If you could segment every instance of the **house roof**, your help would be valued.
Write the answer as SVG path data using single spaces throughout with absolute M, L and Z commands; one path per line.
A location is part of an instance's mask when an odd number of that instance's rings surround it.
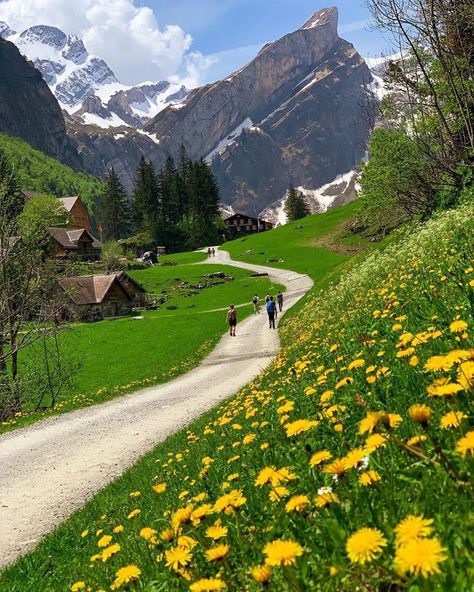
M 245 214 L 242 214 L 237 212 L 228 217 L 224 219 L 224 223 L 225 222 L 238 218 L 245 218 L 253 221 L 256 222 L 260 221 L 261 223 L 272 224 L 272 223 L 264 219 L 259 216 L 258 218 Z
M 80 200 L 79 196 L 65 196 L 67 197 L 63 197 L 59 198 L 67 212 L 70 212 L 78 200 L 80 201 Z
M 66 249 L 71 250 L 78 249 L 78 243 L 81 239 L 91 241 L 94 248 L 101 248 L 101 242 L 85 229 L 74 229 L 50 227 L 48 230 L 50 236 Z
M 127 290 L 128 285 L 131 284 L 135 285 L 136 288 L 143 293 L 146 293 L 146 289 L 140 284 L 136 281 L 130 276 L 123 272 L 117 274 L 117 276 L 119 280 L 125 287 Z
M 58 280 L 60 285 L 67 294 L 73 301 L 76 305 L 84 305 L 99 304 L 103 302 L 109 290 L 116 282 L 130 301 L 132 299 L 130 295 L 119 280 L 119 274 L 113 274 L 109 275 L 80 276 L 64 277 Z

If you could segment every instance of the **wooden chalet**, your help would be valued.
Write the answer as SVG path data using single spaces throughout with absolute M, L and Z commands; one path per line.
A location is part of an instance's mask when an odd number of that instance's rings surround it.
M 273 229 L 273 224 L 270 222 L 259 218 L 255 218 L 244 214 L 236 213 L 225 219 L 224 222 L 226 226 L 234 235 L 243 234 L 252 234 Z
M 132 308 L 145 305 L 145 289 L 124 273 L 119 274 L 63 277 L 58 280 L 58 284 L 69 300 L 76 308 L 79 317 L 83 319 L 98 319 L 108 316 L 116 316 L 128 313 Z
M 101 250 L 101 244 L 90 232 L 83 228 L 78 229 L 49 227 L 48 231 L 50 238 L 50 256 L 59 259 L 67 259 L 72 255 L 83 261 L 91 261 L 99 259 Z
M 68 196 L 59 198 L 68 214 L 70 219 L 69 226 L 76 229 L 85 229 L 90 233 L 92 229 L 89 213 L 79 196 Z

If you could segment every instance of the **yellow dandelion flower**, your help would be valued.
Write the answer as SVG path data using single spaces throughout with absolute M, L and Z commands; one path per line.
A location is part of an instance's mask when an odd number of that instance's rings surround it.
M 451 351 L 446 355 L 446 358 L 450 360 L 453 364 L 458 364 L 462 362 L 462 361 L 469 360 L 471 356 L 471 351 L 467 350 L 456 349 Z
M 167 487 L 166 483 L 158 483 L 160 484 L 156 484 L 152 487 L 153 491 L 154 491 L 159 494 L 165 492 Z
M 223 512 L 227 514 L 231 513 L 236 509 L 246 504 L 246 499 L 243 495 L 242 491 L 238 490 L 232 490 L 232 491 L 224 495 L 217 499 L 214 505 L 214 510 L 217 512 Z
M 388 438 L 380 434 L 376 433 L 372 434 L 365 440 L 364 447 L 367 453 L 373 452 L 379 448 L 384 446 Z
M 455 395 L 464 389 L 462 385 L 456 382 L 452 382 L 448 379 L 443 378 L 436 381 L 427 387 L 427 392 L 429 396 L 434 397 L 449 397 Z
M 330 504 L 339 502 L 338 496 L 334 493 L 330 491 L 321 493 L 315 497 L 314 501 L 317 507 L 320 508 L 325 507 Z
M 263 564 L 263 565 L 254 566 L 251 570 L 251 574 L 255 581 L 260 583 L 264 583 L 268 582 L 271 578 L 272 574 L 272 569 L 268 566 Z
M 118 526 L 114 527 L 113 531 L 115 534 L 119 534 L 119 533 L 123 532 L 124 528 L 123 525 L 116 525 Z
M 190 522 L 193 509 L 191 505 L 181 508 L 177 509 L 174 513 L 171 520 L 172 525 L 175 530 L 181 525 Z
M 433 356 L 428 359 L 424 367 L 425 371 L 433 371 L 435 372 L 448 371 L 452 368 L 453 364 L 453 360 L 449 356 L 442 356 L 436 355 L 438 356 Z
M 87 537 L 88 533 L 89 535 L 89 530 L 85 530 L 81 533 L 81 537 L 83 538 Z
M 141 496 L 141 492 L 139 491 L 134 491 L 129 494 L 130 497 L 135 498 L 139 497 Z
M 381 480 L 381 476 L 378 472 L 373 470 L 369 470 L 361 474 L 359 478 L 359 483 L 365 487 L 372 485 L 372 484 Z
M 148 541 L 152 542 L 153 538 L 154 540 L 156 535 L 157 534 L 155 529 L 149 527 L 145 527 L 140 530 L 140 537 L 147 541 Z
M 426 578 L 433 574 L 440 573 L 439 564 L 447 559 L 444 549 L 437 538 L 414 538 L 405 544 L 398 547 L 396 553 L 394 562 L 396 570 L 401 574 L 409 573 L 416 576 L 420 575 Z
M 141 513 L 141 510 L 139 509 L 134 509 L 128 514 L 127 519 L 132 519 L 137 516 Z
M 174 538 L 174 531 L 170 528 L 166 528 L 168 529 L 164 529 L 160 534 L 160 538 L 164 541 L 169 542 L 173 540 Z
M 256 435 L 254 434 L 249 434 L 245 436 L 242 441 L 244 445 L 247 445 L 251 443 L 256 439 Z
M 75 583 L 70 587 L 71 592 L 77 592 L 86 588 L 86 585 L 84 581 L 79 581 Z
M 458 428 L 460 425 L 462 420 L 469 417 L 464 413 L 459 411 L 452 411 L 443 415 L 440 420 L 440 425 L 443 429 Z
M 424 404 L 414 404 L 409 407 L 408 413 L 410 417 L 414 420 L 422 424 L 426 424 L 431 416 L 432 411 L 430 407 Z
M 458 369 L 458 381 L 464 390 L 468 390 L 474 387 L 474 361 L 469 360 L 461 363 Z M 474 357 L 474 350 L 470 350 L 473 352 L 471 357 Z
M 359 368 L 364 366 L 365 364 L 365 360 L 360 358 L 360 359 L 353 360 L 350 364 L 349 362 L 348 369 L 350 370 Z
M 456 333 L 461 333 L 467 330 L 468 326 L 468 325 L 465 321 L 461 320 L 456 320 L 450 324 L 450 331 L 453 333 L 458 334 Z
M 409 357 L 413 355 L 415 351 L 415 348 L 413 347 L 409 347 L 405 349 L 401 349 L 397 352 L 396 357 L 400 359 Z
M 177 546 L 185 548 L 191 550 L 198 544 L 196 540 L 193 538 L 189 536 L 185 535 L 181 535 L 180 537 L 179 535 L 177 542 Z
M 346 543 L 346 552 L 351 562 L 362 564 L 371 561 L 382 552 L 383 548 L 387 545 L 387 541 L 379 529 L 363 527 L 350 536 Z
M 295 436 L 305 432 L 317 426 L 318 422 L 314 420 L 301 419 L 290 423 L 285 424 L 284 427 L 285 428 L 287 437 Z
M 419 445 L 427 440 L 427 437 L 424 435 L 417 435 L 407 440 L 406 444 L 411 447 Z
M 332 457 L 331 453 L 327 450 L 323 450 L 313 454 L 309 462 L 310 466 L 314 467 L 328 460 Z
M 409 361 L 410 366 L 416 367 L 419 363 L 419 359 L 418 356 L 415 355 L 411 357 Z
M 386 413 L 380 412 L 369 412 L 363 420 L 359 424 L 359 434 L 361 435 L 368 432 L 371 433 L 375 429 L 378 424 L 384 417 Z
M 397 428 L 399 424 L 403 421 L 403 419 L 399 414 L 389 413 L 386 415 L 388 422 L 388 426 L 393 429 Z
M 286 487 L 279 485 L 281 486 L 274 486 L 271 491 L 270 490 L 269 497 L 270 501 L 275 502 L 277 502 L 284 498 L 288 496 L 290 492 L 289 491 Z
M 125 584 L 137 581 L 142 571 L 135 565 L 131 564 L 118 570 L 116 573 L 116 578 L 113 584 L 115 589 Z
M 118 544 L 113 544 L 103 550 L 101 554 L 97 557 L 99 558 L 104 562 L 105 562 L 111 557 L 115 555 L 121 550 L 121 546 Z
M 354 381 L 355 380 L 351 377 L 344 377 L 336 383 L 335 388 L 337 390 L 338 390 L 344 387 L 344 386 L 352 384 Z
M 185 567 L 191 562 L 192 558 L 192 553 L 189 548 L 184 547 L 180 546 L 177 546 L 172 548 L 165 551 L 165 563 L 168 568 L 175 571 L 183 567 Z
M 265 563 L 270 566 L 280 566 L 285 567 L 294 565 L 297 557 L 303 555 L 304 550 L 296 541 L 278 539 L 266 544 L 263 550 L 263 554 L 266 556 Z
M 367 455 L 367 451 L 362 448 L 353 448 L 344 458 L 343 456 L 342 461 L 346 469 L 346 470 L 357 467 L 361 465 Z
M 456 445 L 456 451 L 464 457 L 469 454 L 469 455 L 474 456 L 474 431 L 469 431 L 466 435 L 459 440 Z
M 322 470 L 325 474 L 326 473 L 334 475 L 342 475 L 346 470 L 346 465 L 343 459 L 335 459 L 334 461 L 325 466 Z
M 230 546 L 226 544 L 221 544 L 207 550 L 205 554 L 208 561 L 218 561 L 226 557 L 230 550 Z
M 295 495 L 290 498 L 286 504 L 285 507 L 286 512 L 290 512 L 294 511 L 299 512 L 303 512 L 304 510 L 310 503 L 308 496 L 304 495 Z
M 409 515 L 400 522 L 394 529 L 396 541 L 397 545 L 402 545 L 416 538 L 422 538 L 430 536 L 433 529 L 432 527 L 433 519 L 425 519 L 423 516 Z
M 101 548 L 107 547 L 112 540 L 112 536 L 108 535 L 104 535 L 104 536 L 100 538 L 97 544 Z
M 228 534 L 228 529 L 229 528 L 218 525 L 215 525 L 208 527 L 205 532 L 206 532 L 206 536 L 214 540 L 217 540 L 224 537 Z
M 217 578 L 206 578 L 198 580 L 189 587 L 190 592 L 212 592 L 216 591 L 225 590 L 226 586 L 224 582 Z

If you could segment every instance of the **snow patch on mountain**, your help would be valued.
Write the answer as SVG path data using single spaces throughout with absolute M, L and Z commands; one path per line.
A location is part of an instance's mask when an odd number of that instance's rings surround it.
M 242 133 L 244 129 L 253 129 L 253 131 L 260 131 L 260 129 L 255 127 L 251 119 L 248 117 L 229 134 L 219 142 L 215 148 L 206 156 L 205 161 L 210 164 L 217 155 L 222 154 L 229 145 L 233 144 Z
M 321 213 L 325 212 L 334 205 L 341 205 L 349 202 L 356 198 L 357 194 L 357 189 L 356 185 L 358 177 L 358 173 L 355 169 L 339 175 L 334 180 L 316 189 L 308 189 L 302 186 L 295 188 L 299 191 L 304 194 L 309 207 L 312 214 Z M 287 218 L 284 210 L 287 196 L 286 194 L 283 198 L 262 211 L 259 216 L 270 221 L 277 226 L 283 225 L 287 223 Z

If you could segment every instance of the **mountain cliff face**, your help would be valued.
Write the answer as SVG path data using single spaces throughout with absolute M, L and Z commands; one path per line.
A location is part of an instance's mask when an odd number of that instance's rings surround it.
M 0 39 L 0 130 L 23 139 L 46 154 L 66 163 L 76 167 L 80 166 L 80 160 L 73 144 L 67 135 L 64 119 L 60 107 L 40 73 L 32 64 L 25 60 L 16 47 L 10 42 Z
M 197 89 L 190 94 L 184 105 L 168 107 L 143 127 L 159 139 L 161 148 L 175 155 L 182 142 L 192 158 L 205 157 L 212 165 L 220 186 L 224 202 L 245 213 L 256 213 L 283 197 L 290 182 L 309 190 L 316 189 L 355 168 L 363 158 L 370 133 L 370 122 L 363 117 L 363 105 L 368 106 L 372 96 L 367 86 L 372 82 L 372 76 L 365 62 L 351 44 L 339 38 L 337 31 L 338 13 L 336 7 L 316 12 L 300 29 L 264 47 L 252 62 L 225 80 Z

